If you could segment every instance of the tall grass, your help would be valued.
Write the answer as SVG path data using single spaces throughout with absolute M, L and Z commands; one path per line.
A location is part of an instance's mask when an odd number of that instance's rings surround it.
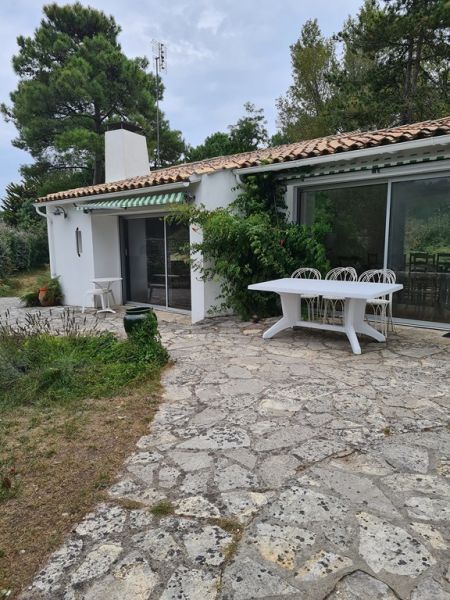
M 98 331 L 96 324 L 88 327 L 85 320 L 78 320 L 73 311 L 63 310 L 60 316 L 60 322 L 55 326 L 51 318 L 38 313 L 27 313 L 23 322 L 12 321 L 8 312 L 0 317 L 0 408 L 20 405 L 58 403 L 62 404 L 78 400 L 115 395 L 128 386 L 147 377 L 154 379 L 167 360 L 168 356 L 160 341 L 157 331 L 145 324 L 130 339 L 120 340 L 111 333 Z

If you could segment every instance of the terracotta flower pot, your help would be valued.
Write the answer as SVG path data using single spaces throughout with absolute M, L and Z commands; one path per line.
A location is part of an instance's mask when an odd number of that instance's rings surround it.
M 45 287 L 41 287 L 39 290 L 38 297 L 40 304 L 45 307 L 47 306 L 51 306 L 51 302 L 47 297 L 48 288 L 46 285 Z

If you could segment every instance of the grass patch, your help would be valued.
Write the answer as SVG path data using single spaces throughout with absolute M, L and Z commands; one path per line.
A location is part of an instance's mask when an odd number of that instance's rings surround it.
M 0 547 L 3 553 L 0 557 L 0 589 L 13 590 L 8 600 L 18 597 L 20 590 L 31 582 L 33 576 L 46 562 L 49 555 L 60 546 L 65 536 L 97 502 L 108 500 L 104 489 L 114 480 L 126 457 L 132 452 L 139 437 L 148 433 L 148 426 L 158 406 L 159 386 L 157 379 L 147 382 L 133 394 L 80 402 L 75 412 L 73 406 L 57 406 L 43 407 L 35 405 L 11 408 L 0 413 L 0 421 L 8 421 L 12 424 L 5 429 L 0 429 L 0 459 L 15 468 L 14 484 L 17 491 L 0 501 Z M 64 426 L 66 419 L 80 419 L 77 436 L 65 435 Z M 37 411 L 40 418 L 35 419 Z
M 155 516 L 159 517 L 163 517 L 168 516 L 174 513 L 174 507 L 171 502 L 167 501 L 168 500 L 163 500 L 153 506 L 149 509 L 151 513 Z
M 224 556 L 224 561 L 222 566 L 221 573 L 217 586 L 218 595 L 221 595 L 223 582 L 223 573 L 226 566 L 233 559 L 237 552 L 244 532 L 244 525 L 238 521 L 231 518 L 222 518 L 209 519 L 209 523 L 216 525 L 225 531 L 231 534 L 232 538 L 231 542 L 226 547 L 223 552 Z
M 216 519 L 210 519 L 211 523 L 216 525 L 225 531 L 232 535 L 233 539 L 224 551 L 225 563 L 229 562 L 236 553 L 241 539 L 244 531 L 244 527 L 239 521 L 229 518 L 220 518 Z
M 125 340 L 118 339 L 112 333 L 80 330 L 78 323 L 70 317 L 69 311 L 65 311 L 62 319 L 63 327 L 58 336 L 52 330 L 48 318 L 30 314 L 27 322 L 23 325 L 12 324 L 4 317 L 0 322 L 0 388 L 2 392 L 0 403 L 0 412 L 2 407 L 35 404 L 43 405 L 68 404 L 87 398 L 108 397 L 144 378 L 154 378 L 167 360 L 167 354 L 154 331 L 149 335 L 134 336 Z M 73 420 L 65 425 L 67 435 L 76 434 L 77 423 Z
M 19 490 L 19 481 L 17 477 L 17 473 L 14 465 L 12 460 L 10 458 L 8 461 L 2 462 L 0 459 L 0 502 L 7 500 L 16 496 Z
M 37 280 L 44 276 L 49 276 L 49 271 L 48 267 L 42 267 L 44 268 L 35 269 L 31 271 L 21 272 L 12 275 L 5 279 L 0 279 L 0 297 L 20 297 L 26 292 L 37 287 Z
M 99 500 L 108 500 L 105 491 L 112 483 L 125 458 L 131 453 L 138 438 L 147 433 L 158 404 L 160 372 L 167 360 L 167 353 L 160 344 L 154 323 L 148 323 L 129 340 L 119 340 L 110 334 L 83 331 L 73 323 L 57 334 L 48 330 L 42 319 L 32 320 L 23 326 L 7 324 L 4 318 L 0 326 L 0 542 L 0 600 L 3 590 L 11 591 L 8 600 L 15 598 L 45 563 L 50 553 L 60 546 L 65 536 Z

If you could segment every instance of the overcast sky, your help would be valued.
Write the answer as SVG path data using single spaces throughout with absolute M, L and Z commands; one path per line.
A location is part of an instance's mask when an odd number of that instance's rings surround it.
M 301 26 L 307 19 L 317 18 L 324 34 L 328 35 L 339 30 L 346 17 L 356 12 L 363 0 L 114 0 L 82 0 L 82 4 L 89 5 L 113 15 L 122 28 L 120 42 L 127 56 L 151 56 L 151 42 L 153 38 L 166 42 L 168 47 L 168 71 L 164 78 L 166 89 L 162 107 L 172 127 L 181 130 L 187 142 L 196 145 L 212 132 L 223 130 L 242 115 L 244 102 L 249 101 L 264 109 L 270 134 L 276 131 L 276 114 L 275 99 L 289 87 L 291 73 L 289 47 L 297 39 Z M 9 102 L 9 92 L 15 88 L 16 79 L 11 66 L 11 57 L 17 51 L 16 39 L 17 35 L 31 35 L 41 20 L 43 2 L 39 0 L 0 0 L 0 32 L 1 42 L 0 81 L 0 102 Z M 28 154 L 15 148 L 10 144 L 16 133 L 13 125 L 0 122 L 0 198 L 7 182 L 19 180 L 18 166 L 29 161 Z

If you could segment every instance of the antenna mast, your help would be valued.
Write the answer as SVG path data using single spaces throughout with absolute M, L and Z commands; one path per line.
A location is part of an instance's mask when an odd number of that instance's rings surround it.
M 153 39 L 152 44 L 153 58 L 155 66 L 156 82 L 156 158 L 155 162 L 157 167 L 161 166 L 160 153 L 160 122 L 159 99 L 159 83 L 160 73 L 165 73 L 167 70 L 167 48 L 165 44 Z

